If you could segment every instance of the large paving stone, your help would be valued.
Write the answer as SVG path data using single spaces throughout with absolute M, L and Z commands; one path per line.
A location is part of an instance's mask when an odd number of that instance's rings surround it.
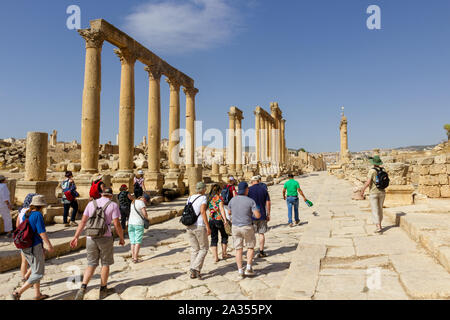
M 355 246 L 357 256 L 362 257 L 385 255 L 395 254 L 399 254 L 407 252 L 411 252 L 416 250 L 416 244 L 408 239 L 406 235 L 400 232 L 386 233 L 388 234 L 370 236 L 366 237 L 356 237 L 353 239 Z
M 347 246 L 349 247 L 336 247 L 328 248 L 326 256 L 332 258 L 347 258 L 355 256 L 355 251 L 353 247 Z
M 410 296 L 416 299 L 446 299 L 450 298 L 450 274 L 440 265 L 436 264 L 434 260 L 424 254 L 412 253 L 407 254 L 390 255 L 390 259 L 395 269 L 399 274 L 401 282 Z
M 268 289 L 269 288 L 267 284 L 266 285 L 263 281 L 253 278 L 246 278 L 239 282 L 239 284 L 243 293 L 248 296 L 249 296 L 256 292 Z
M 183 291 L 192 287 L 188 284 L 184 282 L 177 279 L 172 279 L 170 280 L 164 281 L 149 287 L 147 294 L 147 298 L 151 299 L 160 298 L 166 296 L 172 295 Z
M 207 283 L 207 287 L 210 289 L 213 294 L 218 295 L 230 293 L 236 293 L 241 292 L 240 287 L 237 283 L 229 280 L 225 280 L 227 281 L 221 281 L 217 282 Z
M 129 288 L 128 288 L 123 292 L 119 295 L 122 300 L 141 300 L 145 299 L 147 295 L 148 287 L 146 286 L 133 286 Z

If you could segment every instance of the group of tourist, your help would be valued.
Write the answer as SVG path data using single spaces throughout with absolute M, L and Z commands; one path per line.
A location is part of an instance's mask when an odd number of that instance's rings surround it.
M 221 256 L 224 260 L 232 257 L 228 252 L 228 238 L 232 235 L 236 263 L 239 277 L 254 276 L 253 263 L 257 243 L 255 234 L 259 234 L 259 251 L 256 257 L 263 258 L 268 254 L 264 251 L 265 243 L 265 234 L 268 230 L 268 223 L 271 218 L 271 202 L 267 187 L 261 180 L 261 176 L 255 176 L 250 181 L 251 185 L 244 181 L 239 183 L 236 191 L 236 180 L 229 176 L 229 183 L 222 189 L 219 184 L 214 184 L 207 195 L 206 186 L 203 182 L 196 183 L 196 192 L 187 199 L 198 218 L 194 224 L 186 227 L 191 253 L 189 274 L 192 279 L 202 279 L 201 270 L 210 247 L 215 262 L 219 262 L 218 241 L 221 236 Z M 81 286 L 74 299 L 79 300 L 83 299 L 90 281 L 97 267 L 101 264 L 101 283 L 99 299 L 103 299 L 115 291 L 107 287 L 110 267 L 114 262 L 114 240 L 111 230 L 113 224 L 121 246 L 125 245 L 124 230 L 128 224 L 128 233 L 130 241 L 132 261 L 139 264 L 139 252 L 144 233 L 144 221 L 149 218 L 146 209 L 150 202 L 150 197 L 146 192 L 138 196 L 129 193 L 126 185 L 121 185 L 118 204 L 113 201 L 113 190 L 105 186 L 100 175 L 92 185 L 99 189 L 91 194 L 91 200 L 85 208 L 81 221 L 70 244 L 71 248 L 77 248 L 80 235 L 85 230 L 87 235 L 86 244 L 87 264 Z M 35 290 L 35 300 L 42 300 L 49 297 L 40 291 L 40 282 L 44 275 L 45 267 L 45 252 L 52 253 L 54 249 L 47 235 L 42 212 L 47 205 L 43 195 L 28 194 L 20 211 L 16 224 L 16 229 L 27 220 L 33 232 L 32 246 L 21 250 L 22 260 L 21 271 L 23 286 L 12 293 L 12 299 L 19 300 L 24 291 L 34 286 Z M 361 190 L 361 195 L 369 187 L 374 222 L 377 226 L 377 232 L 381 231 L 382 211 L 385 190 L 377 190 L 379 173 L 382 169 L 382 160 L 378 157 L 369 159 L 374 166 L 369 172 L 367 182 Z M 296 224 L 300 223 L 298 211 L 299 193 L 306 202 L 306 197 L 291 173 L 289 179 L 283 186 L 283 197 L 286 201 L 288 209 L 288 225 L 293 228 L 292 211 L 294 209 L 294 219 Z M 4 207 L 10 209 L 9 192 L 5 191 L 5 177 L 0 176 L 0 212 L 5 221 Z M 76 198 L 70 200 L 63 196 L 64 212 L 64 223 L 67 223 L 69 209 L 73 208 L 70 225 L 74 226 L 77 209 Z M 72 173 L 68 171 L 62 185 L 63 190 L 67 190 L 72 185 L 76 189 Z M 244 246 L 247 250 L 246 264 L 244 268 L 243 256 Z M 11 232 L 13 228 L 5 223 L 5 232 Z M 134 183 L 143 183 L 142 175 L 136 179 Z M 99 223 L 103 218 L 105 223 Z

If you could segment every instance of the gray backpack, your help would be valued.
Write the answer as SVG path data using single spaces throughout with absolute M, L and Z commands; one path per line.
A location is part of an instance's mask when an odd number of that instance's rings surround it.
M 92 216 L 88 220 L 85 228 L 85 232 L 86 236 L 89 236 L 93 238 L 96 238 L 104 236 L 108 229 L 105 218 L 105 212 L 107 208 L 112 201 L 107 202 L 104 207 L 98 207 L 96 200 L 93 200 L 94 212 Z

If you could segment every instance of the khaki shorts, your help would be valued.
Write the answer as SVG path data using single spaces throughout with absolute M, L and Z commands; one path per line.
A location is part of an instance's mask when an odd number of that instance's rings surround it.
M 253 221 L 253 228 L 254 226 L 255 233 L 260 234 L 265 234 L 268 230 L 268 225 L 266 220 L 257 220 Z
M 234 248 L 237 249 L 243 249 L 244 244 L 244 242 L 247 249 L 252 249 L 255 247 L 256 243 L 256 239 L 253 225 L 247 226 L 234 226 L 233 224 L 232 228 L 232 232 Z
M 114 254 L 113 256 L 114 242 L 113 237 L 107 237 L 95 238 L 93 239 L 88 237 L 86 241 L 87 258 L 88 262 L 88 266 L 98 266 L 100 260 L 102 266 L 109 266 L 114 264 Z

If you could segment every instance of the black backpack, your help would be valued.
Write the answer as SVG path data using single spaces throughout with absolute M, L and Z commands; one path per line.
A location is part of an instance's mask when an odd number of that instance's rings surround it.
M 222 199 L 223 197 L 224 205 L 228 205 L 229 202 L 233 196 L 231 189 L 228 185 L 222 190 L 221 195 Z
M 188 226 L 190 226 L 194 224 L 198 220 L 198 216 L 201 214 L 197 215 L 195 212 L 194 207 L 193 209 L 193 204 L 197 199 L 201 197 L 201 195 L 200 195 L 192 202 L 188 202 L 186 206 L 184 208 L 183 213 L 180 219 L 180 221 L 183 225 Z
M 136 198 L 136 199 L 142 196 L 143 194 L 143 190 L 141 186 L 138 182 L 135 182 L 134 187 L 134 194 Z
M 375 168 L 377 167 L 373 168 L 377 171 L 376 179 L 375 180 L 375 184 L 378 189 L 382 190 L 386 189 L 389 185 L 390 180 L 388 176 L 388 173 L 381 168 Z

